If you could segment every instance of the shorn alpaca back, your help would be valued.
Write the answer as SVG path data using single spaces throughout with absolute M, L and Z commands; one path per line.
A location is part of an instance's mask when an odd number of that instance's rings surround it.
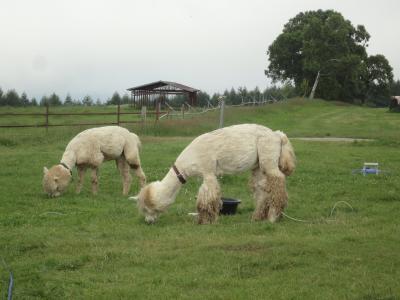
M 146 179 L 141 167 L 139 155 L 140 141 L 137 135 L 128 131 L 127 129 L 117 126 L 108 126 L 89 129 L 80 133 L 69 142 L 59 164 L 49 169 L 44 167 L 43 189 L 51 197 L 59 196 L 67 187 L 72 177 L 72 168 L 77 167 L 79 179 L 77 187 L 77 193 L 81 191 L 85 172 L 89 167 L 92 171 L 91 179 L 92 183 L 92 192 L 96 195 L 98 187 L 98 175 L 99 167 L 104 161 L 111 160 L 115 160 L 123 178 L 123 194 L 126 195 L 129 191 L 131 183 L 131 178 L 130 172 L 131 168 L 138 177 L 141 185 L 145 184 Z
M 187 176 L 198 175 L 211 172 L 217 175 L 222 174 L 233 174 L 250 169 L 256 166 L 261 153 L 269 153 L 268 159 L 273 165 L 275 161 L 282 160 L 282 165 L 288 170 L 286 175 L 288 175 L 295 169 L 294 160 L 295 162 L 294 153 L 290 143 L 285 134 L 280 131 L 273 131 L 266 127 L 255 124 L 243 124 L 226 127 L 201 135 L 192 141 L 177 158 L 176 163 L 188 172 Z M 274 151 L 277 147 L 281 150 L 281 145 L 285 147 L 281 151 Z M 292 165 L 287 166 L 288 162 Z M 285 173 L 281 168 L 282 173 Z
M 137 135 L 124 128 L 117 126 L 108 126 L 96 128 L 86 130 L 80 133 L 70 141 L 65 150 L 65 155 L 69 155 L 70 151 L 75 157 L 77 165 L 82 164 L 87 164 L 95 166 L 99 166 L 103 160 L 113 160 L 121 156 L 122 152 L 125 155 L 137 155 L 129 153 L 140 147 L 140 141 Z M 124 153 L 124 149 L 128 149 L 128 153 Z

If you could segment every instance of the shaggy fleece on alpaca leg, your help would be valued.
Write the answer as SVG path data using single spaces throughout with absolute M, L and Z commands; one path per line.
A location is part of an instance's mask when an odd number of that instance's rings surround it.
M 197 209 L 199 214 L 198 217 L 198 224 L 209 224 L 214 222 L 217 220 L 219 211 L 221 207 L 221 194 L 220 187 L 217 180 L 213 175 L 209 177 L 204 179 L 203 183 L 200 188 L 197 197 Z
M 285 180 L 285 176 L 273 176 L 267 175 L 267 194 L 266 192 L 267 197 L 266 202 L 268 203 L 269 209 L 268 213 L 267 218 L 270 222 L 275 222 L 281 215 L 283 211 L 287 204 L 288 196 L 286 191 Z
M 255 209 L 252 218 L 254 221 L 263 220 L 267 218 L 269 208 L 269 204 L 267 200 L 267 192 L 266 194 L 267 182 L 266 177 L 263 175 L 261 170 L 258 168 L 252 171 L 252 176 L 250 182 L 251 189 L 252 189 L 255 200 Z
M 263 220 L 267 218 L 269 221 L 274 222 L 279 218 L 284 208 L 286 207 L 288 198 L 285 186 L 285 176 L 275 176 L 267 175 L 263 178 L 258 180 L 255 186 L 254 196 L 256 200 L 256 207 L 255 211 L 253 215 L 253 220 Z
M 275 222 L 280 216 L 287 202 L 287 195 L 285 185 L 285 176 L 280 169 L 280 164 L 286 163 L 280 160 L 282 154 L 281 139 L 282 137 L 280 133 L 271 136 L 260 138 L 257 145 L 258 149 L 259 163 L 259 171 L 252 174 L 253 175 L 256 203 L 256 209 L 253 216 L 253 220 L 263 220 L 266 218 L 271 222 Z M 292 171 L 289 166 L 287 172 Z M 285 159 L 289 160 L 290 156 Z

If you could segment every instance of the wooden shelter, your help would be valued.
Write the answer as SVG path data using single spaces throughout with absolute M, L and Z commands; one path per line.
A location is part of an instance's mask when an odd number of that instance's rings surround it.
M 192 107 L 197 105 L 197 94 L 199 90 L 185 85 L 173 82 L 160 80 L 158 81 L 127 89 L 127 90 L 131 92 L 131 98 L 135 107 L 150 106 L 155 107 L 159 102 L 162 106 L 165 103 L 170 95 L 187 95 L 189 103 Z

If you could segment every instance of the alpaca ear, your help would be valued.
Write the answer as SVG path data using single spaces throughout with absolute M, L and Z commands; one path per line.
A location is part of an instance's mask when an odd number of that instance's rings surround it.
M 139 199 L 140 198 L 136 195 L 137 196 L 132 196 L 128 198 L 129 200 L 138 201 Z
M 49 170 L 48 171 L 47 167 L 43 167 L 43 172 L 45 176 L 47 174 Z

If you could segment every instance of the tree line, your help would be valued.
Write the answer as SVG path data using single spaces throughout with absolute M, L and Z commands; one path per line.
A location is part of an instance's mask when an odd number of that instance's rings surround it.
M 4 93 L 0 86 L 0 106 L 47 106 L 45 105 L 54 106 L 82 106 L 105 105 L 128 104 L 131 100 L 129 96 L 125 93 L 122 97 L 118 92 L 114 92 L 111 98 L 107 99 L 107 101 L 103 102 L 99 99 L 94 100 L 91 96 L 87 95 L 81 99 L 73 99 L 68 93 L 63 101 L 60 96 L 53 92 L 50 96 L 45 95 L 38 101 L 35 97 L 29 98 L 27 94 L 24 92 L 20 95 L 13 89 L 9 90 Z
M 281 86 L 274 86 L 267 88 L 262 91 L 257 87 L 250 91 L 245 87 L 240 87 L 236 89 L 225 90 L 222 94 L 216 93 L 210 96 L 207 92 L 201 91 L 197 94 L 197 105 L 203 107 L 214 106 L 218 105 L 219 97 L 224 95 L 226 104 L 231 105 L 236 105 L 245 102 L 260 102 L 264 100 L 280 100 L 295 97 L 296 93 L 295 89 L 289 82 Z M 87 95 L 81 100 L 74 100 L 68 93 L 63 101 L 55 92 L 48 96 L 43 96 L 38 102 L 35 97 L 30 99 L 24 91 L 20 96 L 14 89 L 8 90 L 5 94 L 0 87 L 0 106 L 62 106 L 82 106 L 105 105 L 130 104 L 132 99 L 125 93 L 122 97 L 117 91 L 104 103 L 98 99 L 94 102 L 93 98 Z M 175 107 L 179 107 L 184 103 L 188 102 L 187 96 L 182 95 L 179 95 L 168 98 L 168 104 Z
M 274 85 L 263 90 L 261 90 L 257 87 L 250 91 L 246 87 L 232 88 L 221 93 L 215 93 L 211 96 L 206 92 L 200 91 L 197 96 L 197 105 L 203 107 L 214 106 L 218 105 L 219 97 L 224 95 L 226 104 L 231 105 L 237 105 L 246 102 L 259 102 L 269 100 L 279 101 L 285 99 L 301 96 L 295 86 L 289 82 L 287 82 L 281 86 Z M 0 87 L 0 106 L 62 106 L 90 106 L 126 104 L 131 104 L 131 98 L 125 93 L 122 97 L 118 92 L 114 92 L 112 96 L 106 102 L 102 102 L 99 98 L 95 101 L 88 95 L 79 100 L 74 100 L 68 93 L 63 101 L 55 92 L 48 96 L 44 96 L 38 101 L 34 97 L 30 99 L 24 91 L 20 96 L 14 89 L 8 90 L 5 94 Z M 168 99 L 168 103 L 174 107 L 179 107 L 183 104 L 188 102 L 187 96 L 182 95 L 177 95 Z M 389 89 L 389 95 L 400 95 L 400 80 L 396 80 L 391 83 Z M 389 105 L 390 97 L 381 100 L 381 105 Z

